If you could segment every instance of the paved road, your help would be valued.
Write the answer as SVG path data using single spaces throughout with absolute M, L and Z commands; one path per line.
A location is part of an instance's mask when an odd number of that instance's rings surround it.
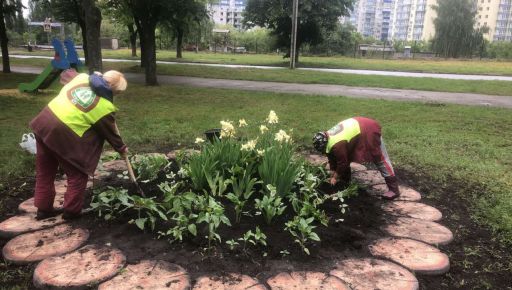
M 324 72 L 348 74 L 369 75 L 395 76 L 400 77 L 431 78 L 462 80 L 489 80 L 512 81 L 512 76 L 473 75 L 455 74 L 424 73 L 389 71 L 363 70 L 347 69 L 311 68 L 299 68 L 299 70 L 319 71 Z M 190 63 L 177 62 L 161 61 L 157 61 L 157 64 L 172 65 L 180 64 L 184 65 L 217 67 L 238 68 L 276 69 L 287 69 L 282 67 L 264 66 L 240 65 L 218 64 Z M 26 59 L 30 58 L 37 59 L 53 59 L 53 57 L 20 55 L 10 55 L 10 57 Z M 107 58 L 102 61 L 109 62 L 129 62 L 140 63 L 140 60 L 116 59 L 109 59 Z
M 218 79 L 210 79 L 193 77 L 167 76 L 160 75 L 158 78 L 160 84 L 183 85 L 197 87 L 211 88 L 232 89 L 286 93 L 291 93 L 332 96 L 344 96 L 357 98 L 376 99 L 382 99 L 404 101 L 419 101 L 424 102 L 447 103 L 496 107 L 512 108 L 512 97 L 462 93 L 453 93 L 407 90 L 344 86 L 338 85 L 305 84 L 270 82 L 249 81 Z M 14 72 L 38 74 L 42 71 L 42 68 L 34 67 L 15 67 L 11 67 Z M 130 82 L 140 83 L 144 83 L 144 74 L 127 73 L 126 76 Z

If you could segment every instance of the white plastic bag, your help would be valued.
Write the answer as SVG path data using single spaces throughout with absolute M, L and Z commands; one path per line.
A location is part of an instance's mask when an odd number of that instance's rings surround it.
M 37 149 L 36 148 L 36 141 L 35 137 L 33 133 L 26 133 L 28 134 L 23 134 L 21 143 L 19 143 L 21 147 L 27 151 L 32 154 L 36 154 Z

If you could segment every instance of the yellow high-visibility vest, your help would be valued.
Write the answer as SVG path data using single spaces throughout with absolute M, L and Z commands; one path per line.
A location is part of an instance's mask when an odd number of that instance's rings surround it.
M 65 124 L 81 138 L 89 128 L 103 117 L 118 110 L 110 101 L 95 94 L 90 87 L 89 82 L 89 75 L 85 74 L 80 74 L 62 88 L 58 96 L 53 99 L 48 105 L 51 111 Z
M 349 142 L 355 137 L 361 133 L 359 124 L 356 119 L 351 118 L 343 121 L 338 124 L 327 132 L 329 136 L 328 142 L 326 148 L 326 153 L 330 153 L 333 146 L 337 143 L 341 141 L 345 141 Z

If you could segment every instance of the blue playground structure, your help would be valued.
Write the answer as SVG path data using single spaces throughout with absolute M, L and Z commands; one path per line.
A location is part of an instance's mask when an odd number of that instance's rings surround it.
M 72 68 L 79 72 L 86 71 L 85 67 L 79 58 L 73 41 L 69 38 L 65 40 L 63 46 L 61 41 L 55 38 L 51 41 L 55 51 L 55 57 L 48 66 L 44 69 L 42 73 L 37 76 L 35 80 L 29 83 L 22 83 L 18 86 L 19 92 L 30 92 L 28 93 L 36 92 L 40 89 L 46 89 L 57 79 L 64 70 Z M 64 49 L 65 45 L 67 55 Z

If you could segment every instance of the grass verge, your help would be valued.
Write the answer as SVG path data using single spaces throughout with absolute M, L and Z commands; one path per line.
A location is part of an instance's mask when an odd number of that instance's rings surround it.
M 437 73 L 472 74 L 499 75 L 512 75 L 512 68 L 510 61 L 492 60 L 482 60 L 474 59 L 470 60 L 436 59 L 431 60 L 423 59 L 374 59 L 356 58 L 340 56 L 300 56 L 300 66 L 305 67 L 334 68 L 399 71 Z M 280 66 L 287 67 L 289 64 L 289 59 L 283 59 L 282 55 L 274 54 L 240 54 L 203 52 L 197 53 L 185 51 L 182 59 L 176 59 L 176 52 L 168 50 L 157 50 L 157 60 L 208 63 L 235 64 L 275 66 Z M 125 49 L 118 50 L 102 50 L 103 58 L 132 59 L 139 59 L 136 57 L 131 57 L 131 50 Z M 37 51 L 30 54 L 34 55 L 53 56 L 53 51 Z M 10 54 L 28 54 L 26 50 L 13 49 Z
M 116 104 L 120 109 L 118 116 L 119 125 L 126 142 L 133 151 L 169 150 L 174 147 L 193 146 L 193 141 L 206 129 L 218 127 L 220 120 L 245 118 L 249 122 L 258 122 L 264 119 L 270 109 L 277 112 L 284 127 L 293 128 L 294 139 L 302 145 L 309 148 L 311 133 L 330 127 L 344 118 L 360 115 L 375 118 L 381 122 L 392 159 L 396 167 L 412 172 L 425 172 L 437 182 L 444 184 L 466 184 L 474 186 L 479 194 L 462 197 L 472 206 L 475 217 L 494 228 L 505 240 L 512 241 L 512 130 L 512 115 L 510 110 L 505 109 L 376 100 L 370 100 L 304 95 L 280 94 L 213 89 L 203 89 L 172 86 L 150 87 L 131 85 L 126 93 L 116 99 Z M 18 144 L 22 134 L 29 131 L 28 123 L 57 92 L 51 90 L 33 96 L 19 93 L 14 89 L 21 78 L 33 78 L 29 75 L 13 74 L 1 74 L 0 99 L 3 105 L 0 115 L 0 182 L 6 184 L 10 179 L 33 173 L 33 157 L 21 151 Z
M 185 76 L 209 78 L 243 80 L 314 84 L 324 84 L 397 89 L 406 89 L 445 92 L 472 93 L 506 96 L 512 95 L 512 82 L 502 81 L 475 81 L 442 79 L 362 75 L 295 70 L 281 69 L 231 68 L 198 66 L 182 65 L 157 65 L 158 74 L 164 75 Z M 104 62 L 104 69 L 116 69 L 124 72 L 145 73 L 139 66 L 129 62 L 120 63 Z M 49 64 L 48 60 L 34 59 L 12 59 L 13 65 L 43 67 Z

